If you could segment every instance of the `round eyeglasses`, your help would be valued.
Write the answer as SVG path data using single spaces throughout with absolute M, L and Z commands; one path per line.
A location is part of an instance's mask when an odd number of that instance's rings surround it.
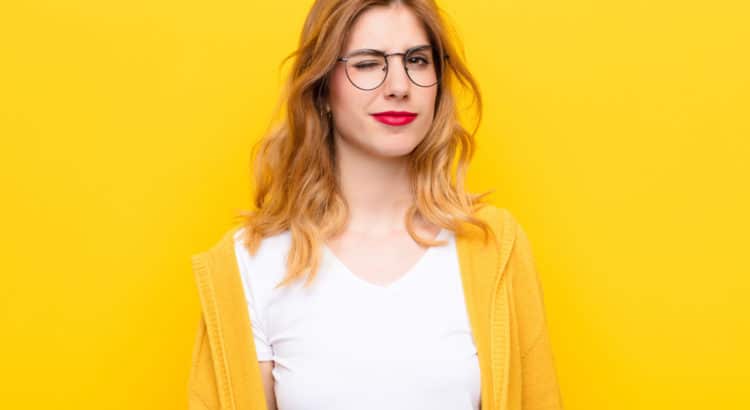
M 389 69 L 388 57 L 395 55 L 402 55 L 403 66 L 409 79 L 416 85 L 420 87 L 431 87 L 439 82 L 438 70 L 433 57 L 432 46 L 427 45 L 410 48 L 404 52 L 387 54 L 380 50 L 368 49 L 358 50 L 338 59 L 337 62 L 344 62 L 346 75 L 349 80 L 356 88 L 367 91 L 377 88 L 385 81 Z M 443 59 L 449 59 L 446 54 Z

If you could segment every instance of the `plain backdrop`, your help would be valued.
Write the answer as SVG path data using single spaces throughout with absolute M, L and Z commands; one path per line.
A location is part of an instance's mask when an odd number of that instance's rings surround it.
M 750 363 L 750 264 L 748 257 L 750 182 L 750 8 L 745 1 L 440 0 L 464 43 L 465 55 L 483 90 L 486 106 L 468 186 L 472 191 L 496 190 L 491 202 L 512 212 L 528 232 L 543 284 L 549 326 L 564 403 L 569 410 L 750 408 L 746 373 Z M 37 0 L 4 3 L 0 16 L 0 150 L 2 282 L 0 286 L 0 409 L 183 409 L 186 405 L 186 384 L 200 306 L 190 266 L 190 255 L 209 248 L 233 223 L 237 210 L 250 208 L 249 150 L 268 125 L 283 76 L 279 61 L 294 49 L 310 1 L 86 1 Z

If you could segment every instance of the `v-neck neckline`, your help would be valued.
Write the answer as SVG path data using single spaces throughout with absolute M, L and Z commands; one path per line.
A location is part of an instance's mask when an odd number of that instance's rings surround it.
M 333 270 L 342 274 L 342 276 L 348 277 L 351 281 L 359 283 L 367 288 L 382 292 L 391 292 L 398 288 L 405 286 L 404 284 L 414 279 L 412 277 L 419 273 L 421 267 L 425 262 L 441 245 L 428 247 L 422 254 L 416 262 L 396 279 L 385 285 L 376 284 L 365 279 L 356 274 L 345 264 L 338 257 L 328 246 L 325 242 L 322 245 L 323 251 L 333 264 Z M 439 232 L 431 239 L 436 240 L 447 239 L 448 230 L 441 228 Z

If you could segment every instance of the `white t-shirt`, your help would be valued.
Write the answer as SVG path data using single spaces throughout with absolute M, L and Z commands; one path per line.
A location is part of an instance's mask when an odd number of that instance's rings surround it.
M 235 249 L 249 311 L 258 360 L 274 360 L 275 396 L 280 410 L 390 409 L 479 410 L 480 374 L 477 353 L 467 314 L 453 232 L 442 229 L 437 239 L 448 239 L 448 245 L 428 248 L 421 258 L 406 274 L 387 286 L 376 285 L 354 275 L 325 244 L 322 248 L 322 261 L 317 275 L 308 289 L 303 289 L 303 279 L 281 289 L 272 289 L 284 278 L 286 258 L 291 242 L 290 231 L 264 238 L 256 255 L 250 255 L 241 243 L 243 228 L 235 234 Z

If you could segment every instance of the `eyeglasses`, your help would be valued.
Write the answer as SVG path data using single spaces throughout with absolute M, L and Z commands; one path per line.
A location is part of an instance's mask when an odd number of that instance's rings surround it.
M 367 91 L 377 88 L 385 81 L 389 69 L 388 57 L 395 55 L 401 55 L 405 71 L 411 82 L 420 87 L 431 87 L 439 82 L 439 70 L 434 61 L 432 46 L 428 45 L 421 45 L 409 49 L 404 52 L 387 54 L 380 50 L 368 49 L 358 50 L 344 57 L 339 58 L 336 62 L 344 62 L 346 75 L 349 80 L 356 88 Z M 443 59 L 449 59 L 446 54 Z

